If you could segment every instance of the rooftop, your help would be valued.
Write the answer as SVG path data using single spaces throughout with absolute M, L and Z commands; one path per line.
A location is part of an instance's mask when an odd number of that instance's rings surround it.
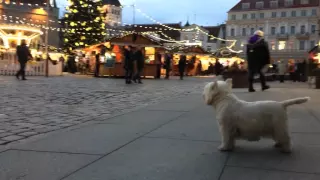
M 229 12 L 240 11 L 249 11 L 253 10 L 270 9 L 274 9 L 293 8 L 311 7 L 315 7 L 319 6 L 319 0 L 309 0 L 305 1 L 308 3 L 304 3 L 304 0 L 240 0 L 234 7 L 229 10 Z M 250 5 L 246 8 L 243 8 L 243 4 L 245 4 L 246 3 Z M 258 2 L 259 4 L 259 5 L 257 4 Z M 262 3 L 263 5 L 260 4 Z
M 120 7 L 121 5 L 120 1 L 118 0 L 103 0 L 102 2 L 103 4 L 112 5 Z

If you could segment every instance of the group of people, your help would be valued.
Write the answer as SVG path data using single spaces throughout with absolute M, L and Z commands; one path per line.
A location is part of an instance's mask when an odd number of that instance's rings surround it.
M 181 54 L 179 59 L 178 66 L 179 73 L 180 79 L 181 80 L 185 79 L 184 78 L 185 73 L 187 65 L 187 59 L 186 55 Z M 172 67 L 173 55 L 169 53 L 166 53 L 165 55 L 165 59 L 163 67 L 166 71 L 166 75 L 165 78 L 168 79 L 169 79 L 170 75 L 171 70 L 172 72 Z
M 125 46 L 123 49 L 124 60 L 125 78 L 125 82 L 126 84 L 130 84 L 133 82 L 132 81 L 136 83 L 142 84 L 141 77 L 143 71 L 144 65 L 144 54 L 141 47 L 139 46 L 135 47 L 131 46 Z M 136 72 L 134 75 L 134 63 L 136 63 Z

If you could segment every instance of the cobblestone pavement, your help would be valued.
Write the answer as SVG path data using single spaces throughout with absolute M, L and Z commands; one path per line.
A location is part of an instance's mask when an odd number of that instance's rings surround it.
M 203 85 L 209 79 L 188 78 L 184 81 L 180 81 L 176 79 L 168 80 L 144 80 L 145 84 L 141 85 L 134 84 L 130 85 L 125 85 L 123 79 L 97 79 L 81 76 L 76 77 L 54 77 L 50 78 L 36 77 L 32 77 L 27 81 L 18 81 L 12 77 L 0 77 L 0 94 L 1 98 L 0 107 L 0 145 L 4 145 L 19 140 L 28 138 L 35 135 L 42 134 L 90 121 L 95 121 L 104 120 L 109 116 L 141 107 L 170 98 L 177 97 L 181 95 L 202 89 Z

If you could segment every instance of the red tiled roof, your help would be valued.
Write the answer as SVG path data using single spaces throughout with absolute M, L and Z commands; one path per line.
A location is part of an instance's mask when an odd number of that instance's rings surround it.
M 244 11 L 257 10 L 256 6 L 256 2 L 264 2 L 264 6 L 260 9 L 271 9 L 288 8 L 292 8 L 311 7 L 315 7 L 319 6 L 319 0 L 309 0 L 309 3 L 307 4 L 301 4 L 301 0 L 293 0 L 293 5 L 291 6 L 285 6 L 285 1 L 287 0 L 277 0 L 278 2 L 278 7 L 276 8 L 270 7 L 270 2 L 276 0 L 240 0 L 234 7 L 229 10 L 229 12 L 236 11 Z M 242 7 L 242 3 L 250 3 L 249 8 L 247 9 L 243 9 Z

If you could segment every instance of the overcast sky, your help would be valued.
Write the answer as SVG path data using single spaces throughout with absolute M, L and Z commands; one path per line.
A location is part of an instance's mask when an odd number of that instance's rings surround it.
M 240 0 L 119 0 L 124 5 L 131 5 L 135 2 L 136 6 L 141 9 L 141 11 L 145 13 L 161 23 L 176 23 L 181 22 L 185 23 L 189 17 L 189 23 L 196 23 L 200 25 L 215 25 L 223 23 L 227 18 L 227 11 L 236 4 Z M 125 7 L 123 11 L 123 23 L 133 23 L 133 11 L 132 7 Z M 146 18 L 136 11 L 136 23 L 154 23 Z M 57 0 L 59 7 L 65 7 L 67 3 L 65 2 L 68 0 Z

